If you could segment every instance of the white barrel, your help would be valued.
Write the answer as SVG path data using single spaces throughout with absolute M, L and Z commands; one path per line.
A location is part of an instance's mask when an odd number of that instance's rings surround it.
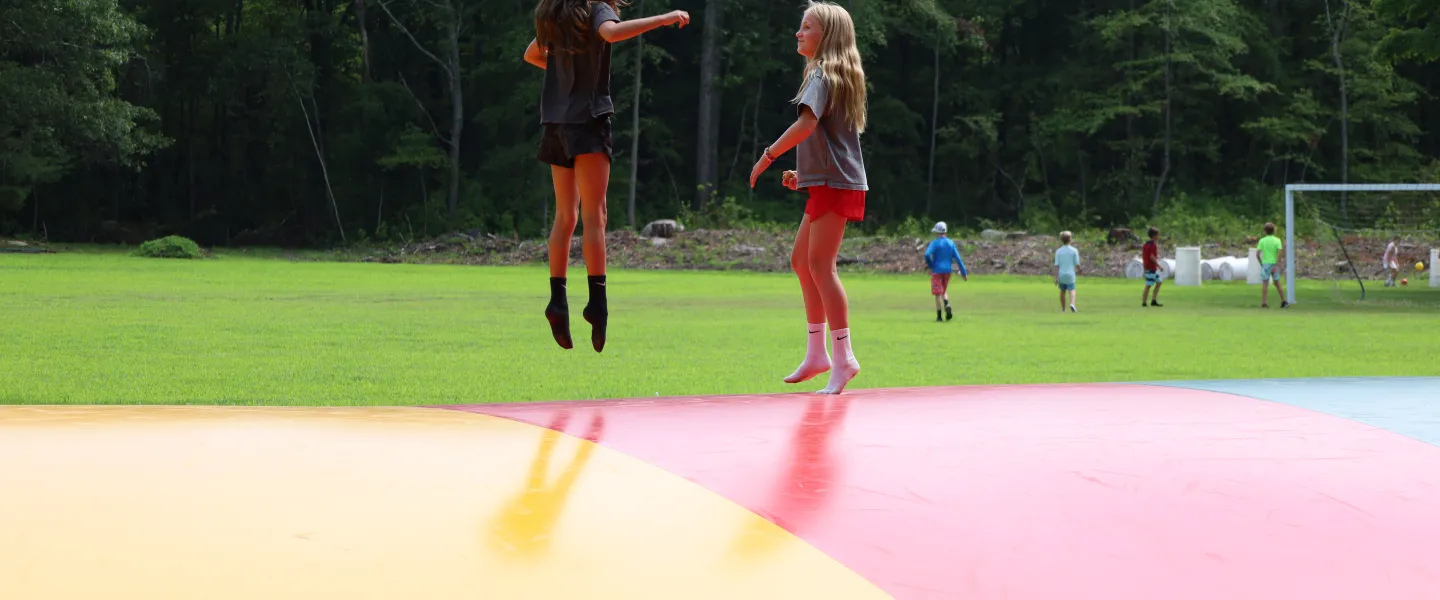
M 1143 261 L 1139 258 L 1133 258 L 1126 263 L 1124 271 L 1126 279 L 1139 279 L 1143 277 Z
M 1258 248 L 1249 248 L 1246 273 L 1246 282 L 1252 285 L 1261 284 L 1260 265 Z
M 1175 284 L 1182 286 L 1200 286 L 1202 281 L 1201 264 L 1201 247 L 1177 247 L 1174 270 Z
M 1431 288 L 1440 288 L 1440 270 L 1437 270 L 1437 261 L 1440 261 L 1440 249 L 1431 249 L 1430 254 L 1430 260 L 1428 266 L 1430 273 L 1429 283 Z
M 1143 259 L 1136 257 L 1127 262 L 1125 268 L 1125 276 L 1129 279 L 1138 279 L 1143 278 L 1144 274 Z M 1160 268 L 1159 273 L 1161 280 L 1169 279 L 1174 270 L 1177 262 L 1174 259 L 1164 258 L 1160 260 Z
M 1246 280 L 1248 272 L 1248 259 L 1240 257 L 1226 257 L 1218 269 L 1219 278 L 1224 281 Z
M 1207 259 L 1201 261 L 1201 280 L 1215 280 L 1220 278 L 1219 268 L 1228 261 L 1231 257 L 1221 257 L 1217 258 Z

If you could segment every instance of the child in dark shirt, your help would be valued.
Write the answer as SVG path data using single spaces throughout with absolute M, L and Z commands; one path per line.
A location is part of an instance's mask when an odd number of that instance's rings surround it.
M 592 324 L 592 345 L 597 352 L 603 351 L 608 314 L 606 291 L 606 200 L 612 157 L 611 115 L 615 112 L 610 92 L 611 45 L 666 25 L 685 26 L 689 21 L 688 13 L 681 11 L 623 22 L 618 15 L 617 0 L 539 0 L 534 12 L 537 34 L 525 51 L 525 61 L 546 71 L 539 114 L 543 131 L 537 158 L 550 165 L 556 197 L 555 218 L 549 242 L 551 300 L 544 311 L 556 343 L 567 350 L 574 347 L 570 336 L 566 276 L 572 238 L 578 214 L 583 222 L 582 249 L 587 269 L 590 297 L 581 315 Z

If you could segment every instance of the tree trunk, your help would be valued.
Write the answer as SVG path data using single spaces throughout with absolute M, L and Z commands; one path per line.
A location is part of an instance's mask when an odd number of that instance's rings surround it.
M 700 210 L 715 192 L 718 151 L 718 120 L 721 99 L 717 83 L 718 68 L 720 59 L 719 52 L 723 0 L 707 0 L 704 16 L 704 30 L 702 38 L 702 52 L 700 70 L 700 89 L 697 143 L 697 187 L 693 205 L 694 210 Z
M 1134 163 L 1134 156 L 1136 149 L 1134 127 L 1134 116 L 1127 114 L 1125 118 L 1126 154 L 1124 158 L 1127 173 L 1124 181 L 1127 210 L 1133 210 L 1135 205 L 1133 172 L 1129 169 Z M 1128 59 L 1132 64 L 1136 59 L 1138 51 L 1134 29 L 1130 29 L 1129 38 Z M 1129 11 L 1133 13 L 1136 9 L 1135 0 L 1129 0 Z M 1131 97 L 1127 92 L 1125 100 L 1126 105 L 1131 104 Z
M 930 144 L 929 166 L 927 180 L 927 193 L 925 215 L 933 216 L 932 210 L 936 145 L 938 122 L 939 92 L 940 80 L 940 48 L 938 42 L 934 50 L 934 63 L 933 86 Z
M 353 6 L 355 12 L 357 27 L 360 35 L 361 47 L 362 70 L 361 71 L 362 83 L 368 83 L 372 81 L 370 47 L 366 25 L 366 0 L 354 0 Z
M 641 36 L 636 39 L 633 90 L 632 113 L 632 129 L 630 157 L 630 181 L 627 204 L 628 225 L 631 230 L 635 230 L 636 224 L 635 212 L 638 183 L 638 150 L 640 134 L 640 108 L 642 93 L 642 81 L 644 38 Z M 644 0 L 639 1 L 636 10 L 638 16 L 644 16 Z
M 455 6 L 451 4 L 449 31 L 449 41 L 450 87 L 452 107 L 452 124 L 450 136 L 450 180 L 447 218 L 453 221 L 456 217 L 458 210 L 461 165 L 460 160 L 461 139 L 464 123 L 463 89 L 461 83 L 459 40 L 460 26 L 460 15 Z
M 1164 90 L 1165 98 L 1164 103 L 1165 123 L 1162 170 L 1155 188 L 1151 212 L 1152 218 L 1157 212 L 1163 189 L 1171 167 L 1172 113 L 1172 36 L 1169 11 L 1171 6 L 1167 1 L 1167 11 L 1164 41 L 1165 65 L 1165 86 Z
M 338 210 L 338 204 L 333 192 L 328 174 L 328 168 L 324 153 L 321 147 L 317 134 L 319 115 L 316 115 L 315 120 L 317 127 L 312 127 L 311 119 L 303 98 L 291 81 L 292 89 L 301 108 L 312 144 L 322 171 L 322 176 L 325 188 L 342 241 L 346 240 L 344 228 Z
M 1341 113 L 1340 125 L 1341 139 L 1341 183 L 1348 183 L 1348 95 L 1343 60 L 1340 48 L 1350 8 L 1349 4 L 1344 0 L 1345 8 L 1341 15 L 1338 24 L 1331 18 L 1328 0 L 1326 4 L 1326 16 L 1332 32 L 1331 49 L 1334 62 L 1337 68 Z M 1342 190 L 1340 200 L 1341 218 L 1346 227 L 1350 225 L 1348 219 L 1347 193 Z
M 387 16 L 411 42 L 413 46 L 445 70 L 450 91 L 452 114 L 452 124 L 449 139 L 444 140 L 449 145 L 450 167 L 450 181 L 447 208 L 448 218 L 453 219 L 458 211 L 460 172 L 460 154 L 464 112 L 459 43 L 460 32 L 462 27 L 462 7 L 452 0 L 447 0 L 442 9 L 448 13 L 448 20 L 446 24 L 449 52 L 446 59 L 441 59 L 422 45 L 404 24 L 395 17 L 384 2 L 378 3 Z

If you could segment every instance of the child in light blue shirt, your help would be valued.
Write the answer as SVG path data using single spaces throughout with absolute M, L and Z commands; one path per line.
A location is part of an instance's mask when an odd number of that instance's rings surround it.
M 948 226 L 942 221 L 936 223 L 931 233 L 937 233 L 937 238 L 931 242 L 925 253 L 924 257 L 931 274 L 931 292 L 935 299 L 937 322 L 941 322 L 942 300 L 943 306 L 944 320 L 951 320 L 953 316 L 948 297 L 948 284 L 955 265 L 958 265 L 962 278 L 968 282 L 968 271 L 955 244 L 947 236 Z
M 1062 231 L 1060 237 L 1063 244 L 1055 253 L 1055 281 L 1060 291 L 1061 312 L 1066 310 L 1068 293 L 1068 307 L 1071 312 L 1078 312 L 1075 305 L 1075 297 L 1076 279 L 1080 262 L 1080 256 L 1077 248 L 1071 245 L 1072 235 L 1070 231 Z

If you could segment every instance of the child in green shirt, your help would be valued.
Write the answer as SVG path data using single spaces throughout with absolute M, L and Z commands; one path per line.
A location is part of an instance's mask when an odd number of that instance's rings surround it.
M 1284 243 L 1274 235 L 1276 228 L 1275 224 L 1267 222 L 1264 226 L 1266 236 L 1258 242 L 1257 247 L 1259 251 L 1260 275 L 1262 282 L 1262 301 L 1261 308 L 1268 308 L 1268 296 L 1269 282 L 1273 280 L 1274 286 L 1282 300 L 1281 308 L 1288 308 L 1280 278 L 1280 271 L 1277 267 L 1279 262 L 1279 255 Z

